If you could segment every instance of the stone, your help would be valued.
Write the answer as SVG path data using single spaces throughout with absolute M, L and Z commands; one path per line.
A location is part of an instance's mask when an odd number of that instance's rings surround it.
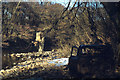
M 0 76 L 3 76 L 4 75 L 3 72 L 0 72 Z
M 39 42 L 39 50 L 37 51 L 42 52 L 43 51 L 44 45 L 44 39 L 43 32 L 37 32 L 36 35 L 36 41 Z
M 10 72 L 10 69 L 5 70 L 8 72 Z
M 15 54 L 11 54 L 11 57 L 15 56 Z
M 31 57 L 32 56 L 28 56 L 29 60 Z
M 52 48 L 52 52 L 55 52 L 54 48 L 53 50 Z
M 16 65 L 16 63 L 12 63 L 15 65 Z
M 3 78 L 0 74 L 0 80 L 4 79 Z
M 20 59 L 23 60 L 24 60 L 24 58 Z
M 4 72 L 6 70 L 1 69 L 3 70 L 0 70 L 0 72 Z
M 39 58 L 37 58 L 36 61 L 39 61 Z
M 118 73 L 120 71 L 117 69 L 116 68 L 115 73 Z
M 6 56 L 6 54 L 3 55 Z
M 6 69 L 10 67 L 8 66 L 6 66 Z

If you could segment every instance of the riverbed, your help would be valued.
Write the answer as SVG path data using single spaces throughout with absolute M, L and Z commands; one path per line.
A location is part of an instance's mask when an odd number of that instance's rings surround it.
M 68 78 L 68 75 L 70 78 L 70 74 L 69 76 L 67 66 L 68 62 L 68 58 L 64 58 L 64 57 L 62 58 L 62 54 L 63 55 L 65 54 L 50 51 L 40 52 L 36 52 L 20 53 L 9 53 L 9 51 L 3 51 L 2 60 L 2 65 L 3 63 L 2 69 L 0 73 L 1 74 L 2 74 L 3 79 L 16 80 L 17 77 L 18 79 L 19 80 L 32 80 L 37 79 L 42 80 L 44 78 Z M 59 56 L 60 55 L 61 55 L 61 57 Z M 16 74 L 11 74 L 14 73 Z
M 0 78 L 4 79 L 5 80 L 17 80 L 15 79 L 20 80 L 36 80 L 53 79 L 70 79 L 75 78 L 69 74 L 69 70 L 67 64 L 68 66 L 69 61 L 69 57 L 64 57 L 64 54 L 58 52 L 52 51 L 36 52 L 20 53 L 9 53 L 9 51 L 5 51 L 7 52 L 3 52 L 2 58 L 3 66 L 2 70 L 0 72 Z M 119 74 L 120 74 L 120 71 L 116 72 Z M 87 77 L 87 75 L 82 76 L 85 77 Z M 118 78 L 120 76 L 118 75 L 117 75 Z M 116 75 L 114 76 L 116 77 Z M 94 78 L 94 75 L 93 76 Z

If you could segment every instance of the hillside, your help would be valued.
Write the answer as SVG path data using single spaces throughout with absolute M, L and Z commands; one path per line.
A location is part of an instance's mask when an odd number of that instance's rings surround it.
M 21 2 L 18 6 L 18 3 L 14 2 L 15 3 L 3 3 L 2 10 L 3 8 L 3 20 L 2 24 L 3 28 L 2 27 L 3 34 L 2 39 L 3 45 L 3 47 L 9 47 L 12 53 L 13 52 L 19 51 L 19 50 L 23 52 L 36 51 L 36 50 L 33 44 L 32 45 L 32 41 L 35 41 L 36 36 L 36 32 L 42 31 L 46 40 L 44 44 L 48 48 L 54 49 L 66 54 L 67 55 L 69 55 L 71 50 L 71 47 L 76 45 L 77 46 L 85 44 L 111 44 L 116 55 L 117 57 L 117 52 L 116 54 L 118 43 L 118 37 L 119 33 L 114 23 L 111 19 L 107 12 L 106 12 L 105 8 L 100 8 L 100 7 L 96 9 L 95 7 L 90 7 L 92 8 L 86 7 L 81 7 L 77 8 L 76 6 L 73 10 L 68 10 L 63 14 L 65 7 L 61 5 L 56 3 L 54 4 L 44 4 L 44 5 L 36 3 L 25 3 Z
M 34 75 L 35 73 L 34 69 L 36 70 L 36 74 L 39 70 L 38 76 L 41 73 L 45 75 L 44 72 L 55 71 L 60 69 L 57 69 L 54 70 L 52 65 L 50 66 L 46 66 L 48 65 L 48 61 L 51 60 L 59 58 L 66 58 L 68 59 L 70 57 L 71 49 L 74 45 L 75 46 L 79 47 L 81 45 L 110 45 L 112 47 L 111 50 L 112 56 L 116 62 L 115 62 L 118 68 L 120 60 L 120 49 L 119 51 L 120 46 L 119 39 L 120 39 L 119 35 L 120 33 L 119 28 L 119 17 L 111 16 L 109 12 L 105 7 L 100 7 L 96 6 L 95 7 L 93 3 L 92 6 L 86 6 L 85 7 L 86 3 L 81 4 L 81 6 L 74 6 L 70 8 L 64 7 L 63 5 L 55 3 L 44 2 L 44 4 L 40 4 L 36 2 L 32 3 L 33 2 L 19 2 L 21 3 L 13 2 L 3 2 L 2 5 L 2 38 L 3 60 L 3 65 L 5 70 L 1 70 L 1 74 L 4 73 L 9 73 L 2 76 L 9 77 L 11 77 L 8 75 L 17 76 L 21 76 L 19 75 L 15 75 L 10 72 L 14 71 L 16 73 L 21 73 L 23 77 L 26 74 L 30 76 L 29 74 Z M 44 43 L 36 41 L 36 34 L 40 32 L 41 32 L 43 38 L 40 40 L 44 39 Z M 44 45 L 43 52 L 38 50 L 39 49 L 38 45 Z M 62 76 L 66 77 L 63 75 L 65 69 L 60 68 L 61 74 L 61 76 Z M 16 64 L 22 64 L 20 63 L 25 63 L 21 65 L 26 65 L 30 67 L 28 67 L 20 66 Z M 50 70 L 47 70 L 47 67 L 51 67 Z M 70 77 L 68 74 L 68 68 L 66 71 L 68 76 Z M 120 69 L 117 69 L 118 73 L 120 73 Z M 66 68 L 66 65 L 61 67 Z M 119 15 L 117 12 L 115 16 Z M 38 38 L 42 38 L 39 35 Z M 42 62 L 45 65 L 41 65 Z M 103 71 L 99 73 L 103 74 Z M 117 19 L 114 21 L 115 17 Z M 43 62 L 47 62 L 47 64 L 45 63 Z M 113 17 L 114 19 L 110 18 Z M 100 77 L 102 76 L 97 75 Z M 31 73 L 28 72 L 31 71 Z M 12 62 L 9 61 L 11 60 Z M 18 66 L 20 67 L 15 67 Z

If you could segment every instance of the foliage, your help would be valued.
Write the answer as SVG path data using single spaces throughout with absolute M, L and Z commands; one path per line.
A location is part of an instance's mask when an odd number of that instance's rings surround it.
M 70 48 L 75 45 L 80 46 L 78 45 L 85 44 L 103 44 L 108 43 L 112 45 L 114 49 L 115 47 L 116 49 L 117 40 L 117 36 L 118 34 L 116 30 L 116 27 L 113 21 L 112 21 L 105 8 L 94 6 L 86 6 L 86 3 L 81 4 L 76 2 L 77 6 L 78 7 L 74 6 L 73 7 L 69 9 L 59 4 L 55 3 L 56 4 L 48 3 L 50 4 L 46 3 L 42 4 L 29 2 L 25 3 L 21 2 L 18 6 L 18 3 L 16 2 L 10 3 L 12 2 L 6 2 L 8 3 L 3 3 L 2 9 L 3 15 L 2 21 L 3 27 L 3 41 L 9 40 L 10 39 L 14 39 L 15 37 L 19 37 L 19 38 L 28 40 L 30 41 L 35 39 L 35 32 L 38 31 L 43 31 L 45 37 L 50 37 L 51 39 L 55 44 L 53 48 L 54 49 L 60 49 L 66 53 L 70 53 Z

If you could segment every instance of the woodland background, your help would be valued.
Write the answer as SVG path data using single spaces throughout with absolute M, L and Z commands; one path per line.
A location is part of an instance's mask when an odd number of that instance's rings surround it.
M 51 2 L 40 2 L 42 3 L 34 2 L 2 2 L 2 48 L 6 47 L 10 48 L 10 52 L 14 52 L 18 50 L 18 48 L 21 52 L 23 48 L 24 49 L 29 46 L 30 43 L 35 40 L 35 33 L 39 31 L 42 31 L 47 39 L 45 45 L 46 45 L 50 48 L 65 53 L 65 56 L 70 55 L 71 47 L 75 45 L 78 46 L 85 44 L 105 44 L 107 43 L 111 45 L 113 49 L 116 59 L 118 62 L 120 59 L 120 31 L 120 2 L 114 3 L 111 2 L 107 3 L 100 3 L 104 6 L 102 7 L 101 8 L 99 3 L 85 3 L 75 2 L 73 6 L 70 9 L 69 2 L 67 8 L 62 5 L 57 3 Z M 30 48 L 26 50 L 30 52 Z

